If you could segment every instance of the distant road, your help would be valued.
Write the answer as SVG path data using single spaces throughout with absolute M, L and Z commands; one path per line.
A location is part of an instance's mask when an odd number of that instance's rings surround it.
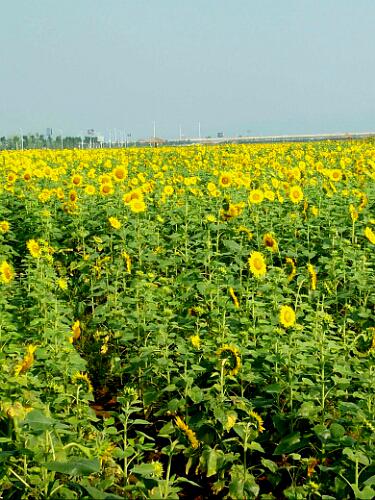
M 186 138 L 181 141 L 183 143 L 200 143 L 205 144 L 236 143 L 258 143 L 281 142 L 303 142 L 329 140 L 342 140 L 375 138 L 375 132 L 364 132 L 362 133 L 347 133 L 325 134 L 314 134 L 292 135 L 262 136 L 223 137 L 205 138 Z

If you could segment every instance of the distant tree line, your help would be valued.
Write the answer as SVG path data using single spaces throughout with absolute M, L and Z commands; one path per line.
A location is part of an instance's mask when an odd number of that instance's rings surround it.
M 7 137 L 4 136 L 0 137 L 0 149 L 5 150 L 36 149 L 62 149 L 60 148 L 68 149 L 79 148 L 100 147 L 97 137 L 63 136 L 48 136 L 36 133 L 37 134 L 19 135 L 15 135 Z

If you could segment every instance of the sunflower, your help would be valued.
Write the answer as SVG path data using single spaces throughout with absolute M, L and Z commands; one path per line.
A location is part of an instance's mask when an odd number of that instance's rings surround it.
M 259 204 L 263 201 L 264 197 L 264 194 L 262 190 L 260 189 L 253 189 L 255 190 L 251 190 L 249 196 L 249 202 L 252 204 Z
M 95 194 L 96 190 L 95 186 L 91 185 L 88 185 L 86 186 L 84 191 L 86 195 L 91 196 Z
M 10 225 L 8 221 L 2 220 L 4 221 L 0 221 L 0 233 L 3 234 L 4 234 L 10 230 Z
M 72 334 L 71 339 L 71 343 L 75 342 L 74 341 L 79 339 L 81 334 L 81 329 L 80 322 L 81 321 L 77 320 L 73 323 L 71 331 Z
M 18 363 L 15 369 L 15 375 L 17 376 L 22 373 L 26 372 L 32 365 L 34 362 L 34 352 L 36 351 L 37 347 L 37 346 L 30 344 L 27 347 L 26 354 L 22 361 Z
M 310 276 L 311 282 L 311 288 L 312 290 L 316 290 L 317 280 L 317 274 L 314 267 L 311 263 L 308 263 L 307 265 L 307 269 Z
M 201 340 L 198 334 L 190 336 L 190 340 L 193 347 L 197 349 L 200 349 L 201 344 Z
M 27 241 L 27 247 L 32 257 L 37 258 L 41 257 L 42 249 L 38 242 L 36 240 L 32 239 Z
M 329 177 L 331 181 L 335 182 L 339 182 L 342 178 L 342 171 L 338 169 L 333 169 L 329 171 Z
M 194 449 L 198 448 L 199 444 L 199 442 L 194 431 L 183 421 L 181 417 L 177 416 L 176 415 L 175 422 L 175 423 L 179 429 L 183 431 L 188 439 L 190 443 L 192 448 Z
M 127 273 L 130 273 L 131 271 L 131 258 L 129 254 L 125 251 L 122 252 L 122 257 L 124 258 L 126 263 Z
M 169 196 L 173 195 L 174 191 L 174 190 L 173 186 L 169 185 L 168 185 L 164 187 L 163 192 L 163 196 Z
M 69 193 L 69 198 L 70 202 L 75 203 L 76 203 L 78 199 L 78 195 L 76 191 L 75 190 L 71 190 Z
M 290 306 L 284 305 L 280 308 L 279 316 L 279 320 L 282 325 L 286 328 L 288 328 L 294 325 L 295 323 L 296 317 L 295 312 Z
M 78 174 L 74 174 L 71 179 L 71 183 L 75 186 L 77 187 L 81 185 L 83 180 L 82 176 Z
M 93 392 L 93 387 L 91 382 L 87 373 L 77 372 L 73 375 L 72 380 L 73 383 L 77 383 L 80 381 L 85 382 L 87 389 L 88 392 Z
M 291 268 L 290 274 L 288 276 L 288 280 L 289 282 L 293 280 L 293 279 L 296 274 L 296 267 L 295 263 L 293 259 L 289 257 L 287 257 L 286 260 L 287 264 L 289 264 Z
M 220 187 L 225 188 L 230 187 L 232 183 L 232 177 L 231 173 L 227 172 L 224 172 L 220 174 L 219 179 L 219 183 Z
M 15 274 L 13 269 L 12 266 L 5 261 L 3 261 L 0 265 L 0 273 L 1 281 L 6 284 L 9 284 L 14 278 Z
M 370 242 L 371 243 L 375 245 L 375 234 L 371 228 L 367 226 L 364 231 L 364 234 L 365 236 Z
M 289 196 L 290 200 L 294 203 L 297 204 L 301 202 L 302 201 L 304 196 L 301 187 L 297 185 L 293 185 L 295 186 L 290 187 Z
M 358 212 L 353 204 L 350 204 L 349 207 L 349 212 L 353 223 L 358 220 L 358 216 L 359 216 Z
M 264 431 L 265 430 L 264 423 L 263 419 L 262 418 L 259 414 L 252 410 L 250 410 L 249 415 L 255 419 L 257 427 L 258 432 L 260 433 Z
M 115 180 L 115 181 L 120 182 L 124 181 L 127 177 L 127 170 L 122 166 L 117 166 L 112 170 L 112 174 Z
M 113 185 L 110 183 L 102 183 L 99 190 L 101 195 L 106 196 L 111 195 L 114 191 Z
M 116 229 L 116 230 L 120 229 L 122 225 L 120 221 L 115 217 L 110 217 L 109 216 L 108 221 L 112 228 Z
M 250 270 L 256 278 L 260 278 L 264 276 L 266 273 L 266 264 L 265 260 L 263 256 L 260 252 L 256 251 L 253 251 L 250 256 L 248 260 L 248 264 L 250 268 Z
M 230 367 L 228 371 L 229 375 L 233 376 L 237 375 L 241 367 L 241 360 L 238 348 L 232 345 L 225 344 L 216 351 L 216 355 L 224 362 L 224 364 L 228 363 Z
M 125 204 L 129 204 L 132 200 L 143 200 L 143 196 L 142 191 L 138 188 L 137 188 L 123 195 L 123 201 Z
M 268 250 L 272 252 L 277 252 L 278 248 L 278 244 L 276 240 L 271 233 L 266 233 L 263 237 L 263 243 Z
M 229 287 L 229 293 L 231 297 L 236 308 L 238 308 L 240 307 L 238 299 L 234 291 L 233 287 Z
M 142 200 L 136 199 L 134 199 L 130 201 L 129 205 L 132 212 L 136 213 L 140 213 L 145 211 L 146 209 L 146 205 L 144 201 Z

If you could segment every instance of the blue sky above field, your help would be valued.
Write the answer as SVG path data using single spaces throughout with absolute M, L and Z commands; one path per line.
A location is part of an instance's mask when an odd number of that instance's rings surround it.
M 130 133 L 135 138 L 151 136 L 155 119 L 157 136 L 178 138 L 180 124 L 184 135 L 197 137 L 200 120 L 202 137 L 222 131 L 227 135 L 250 135 L 323 132 L 375 131 L 375 47 L 374 36 L 375 2 L 371 0 L 128 0 L 15 0 L 1 4 L 0 55 L 0 135 L 23 132 L 43 132 L 51 126 L 56 134 L 77 134 L 92 128 L 104 135 Z

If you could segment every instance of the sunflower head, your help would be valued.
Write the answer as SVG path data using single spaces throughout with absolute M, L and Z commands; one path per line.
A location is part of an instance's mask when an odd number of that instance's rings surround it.
M 225 344 L 217 350 L 216 354 L 221 361 L 226 365 L 227 371 L 228 374 L 233 376 L 237 375 L 241 367 L 241 359 L 239 351 L 237 347 L 229 344 Z
M 263 237 L 263 243 L 268 250 L 272 252 L 277 252 L 278 248 L 278 244 L 276 240 L 271 233 L 266 233 Z
M 290 187 L 289 196 L 290 200 L 294 203 L 296 204 L 300 203 L 303 199 L 304 196 L 301 187 L 297 185 L 295 185 Z
M 292 307 L 291 307 L 287 305 L 283 305 L 280 309 L 279 316 L 279 320 L 282 325 L 286 328 L 292 327 L 295 324 L 296 318 L 295 312 Z
M 267 270 L 266 265 L 265 259 L 261 253 L 257 251 L 253 251 L 250 256 L 248 260 L 248 264 L 252 273 L 256 278 L 260 278 L 264 276 L 265 276 Z

